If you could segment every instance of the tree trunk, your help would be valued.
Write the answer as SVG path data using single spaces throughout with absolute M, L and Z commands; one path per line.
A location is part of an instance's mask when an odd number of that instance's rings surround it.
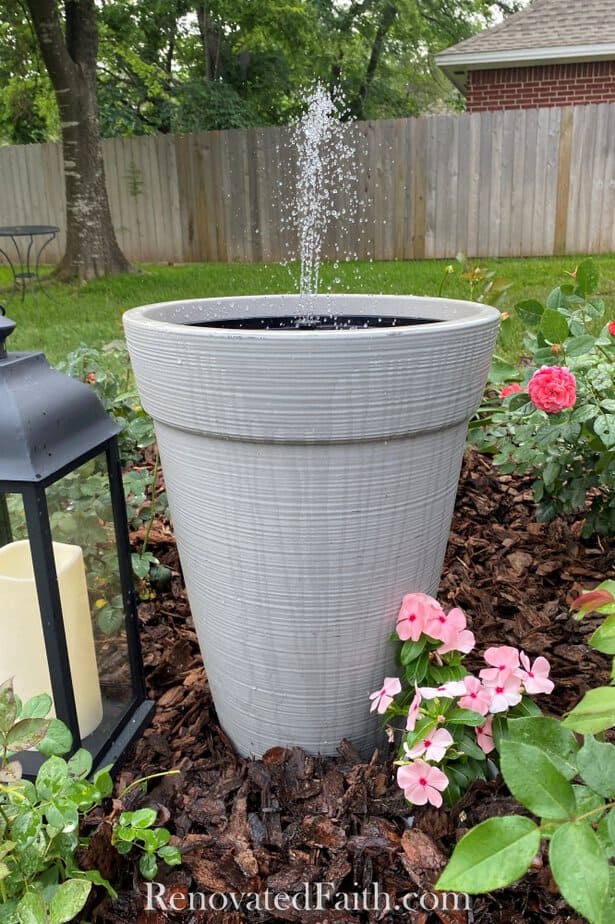
M 55 0 L 26 0 L 44 61 L 54 89 L 60 114 L 66 197 L 66 250 L 55 275 L 62 280 L 76 279 L 83 281 L 108 274 L 128 272 L 132 269 L 119 247 L 112 224 L 105 179 L 96 94 L 97 30 L 95 0 L 65 0 L 65 29 L 63 33 Z

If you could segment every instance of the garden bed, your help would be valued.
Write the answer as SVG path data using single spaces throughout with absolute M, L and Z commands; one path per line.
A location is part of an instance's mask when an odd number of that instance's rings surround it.
M 492 815 L 510 813 L 516 805 L 498 781 L 478 782 L 453 809 L 410 808 L 396 784 L 391 761 L 376 753 L 367 764 L 344 742 L 337 758 L 313 758 L 296 749 L 275 748 L 254 763 L 237 757 L 217 722 L 203 670 L 171 532 L 157 521 L 149 534 L 149 546 L 175 573 L 169 590 L 139 607 L 150 695 L 159 704 L 152 726 L 146 731 L 121 772 L 122 786 L 137 777 L 177 767 L 181 773 L 167 776 L 150 789 L 146 804 L 158 804 L 184 855 L 182 867 L 159 871 L 157 879 L 168 887 L 166 902 L 173 886 L 177 908 L 184 893 L 303 893 L 305 882 L 328 882 L 352 904 L 352 895 L 377 887 L 393 904 L 409 893 L 429 892 L 458 838 L 470 827 Z M 542 705 L 558 716 L 573 706 L 587 688 L 609 680 L 609 659 L 586 646 L 585 641 L 598 621 L 575 622 L 568 606 L 583 588 L 591 587 L 613 573 L 613 555 L 604 539 L 581 540 L 581 522 L 557 520 L 545 525 L 535 523 L 530 479 L 497 473 L 487 457 L 468 450 L 465 459 L 439 598 L 443 605 L 463 607 L 481 652 L 490 645 L 512 644 L 549 659 L 556 690 Z M 91 921 L 118 924 L 172 921 L 242 922 L 293 921 L 305 922 L 396 921 L 491 924 L 532 924 L 580 920 L 558 895 L 547 866 L 538 860 L 528 877 L 512 888 L 472 899 L 472 912 L 353 911 L 334 906 L 326 912 L 285 909 L 205 912 L 145 910 L 145 884 L 137 877 L 118 881 L 119 870 L 128 868 L 107 845 L 103 828 L 92 840 L 88 860 L 118 887 L 118 900 L 103 899 L 90 910 Z

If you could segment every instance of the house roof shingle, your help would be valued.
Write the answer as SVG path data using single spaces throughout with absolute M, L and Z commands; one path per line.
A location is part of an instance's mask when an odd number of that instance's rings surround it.
M 435 55 L 436 62 L 458 88 L 465 91 L 468 70 L 568 62 L 574 61 L 615 60 L 615 0 L 535 0 L 530 5 L 496 25 Z
M 530 5 L 502 22 L 445 50 L 441 54 L 447 57 L 475 53 L 483 53 L 540 49 L 615 44 L 615 0 L 535 0 Z

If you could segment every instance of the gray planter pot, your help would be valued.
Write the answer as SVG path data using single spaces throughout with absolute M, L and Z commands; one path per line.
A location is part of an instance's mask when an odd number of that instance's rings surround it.
M 449 531 L 468 421 L 480 402 L 496 337 L 499 315 L 495 309 L 468 302 L 410 297 L 350 295 L 313 297 L 313 312 L 343 315 L 383 315 L 440 321 L 413 326 L 321 331 L 244 330 L 191 326 L 198 322 L 261 316 L 304 315 L 306 300 L 293 295 L 172 302 L 136 308 L 124 314 L 126 337 L 143 406 L 154 419 L 180 558 L 209 683 L 222 726 L 241 755 L 260 755 L 272 745 L 297 745 L 313 753 L 332 754 L 344 736 L 365 754 L 378 742 L 379 718 L 369 714 L 368 694 L 381 686 L 383 677 L 397 673 L 390 636 L 403 595 L 412 591 L 436 593 Z

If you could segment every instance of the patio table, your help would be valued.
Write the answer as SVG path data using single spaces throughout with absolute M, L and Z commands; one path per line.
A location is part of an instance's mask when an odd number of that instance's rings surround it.
M 43 252 L 48 245 L 56 236 L 59 231 L 59 227 L 50 225 L 17 225 L 0 227 L 0 253 L 8 263 L 12 273 L 13 281 L 13 287 L 7 303 L 11 301 L 20 288 L 23 302 L 28 286 L 36 287 L 49 298 L 52 298 L 44 288 L 40 274 L 40 263 Z

